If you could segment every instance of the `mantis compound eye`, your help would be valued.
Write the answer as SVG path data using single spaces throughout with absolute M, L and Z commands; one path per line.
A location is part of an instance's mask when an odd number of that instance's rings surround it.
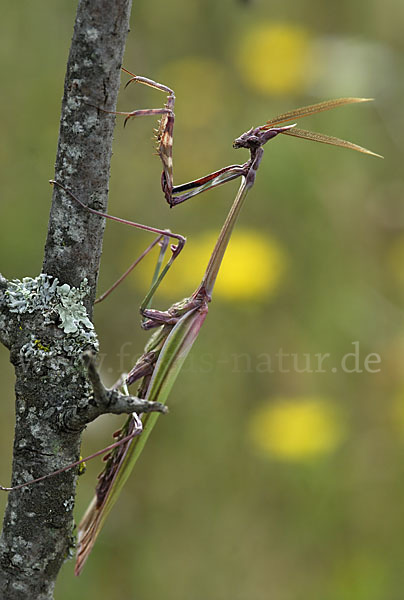
M 242 135 L 233 142 L 233 148 L 237 149 L 240 148 L 248 148 L 248 141 L 249 141 L 245 134 Z

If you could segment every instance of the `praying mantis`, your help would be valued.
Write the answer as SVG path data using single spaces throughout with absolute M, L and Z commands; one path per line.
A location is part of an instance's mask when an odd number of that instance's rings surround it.
M 149 308 L 149 304 L 157 288 L 184 246 L 185 238 L 166 230 L 149 227 L 107 215 L 86 206 L 59 182 L 51 182 L 62 188 L 71 197 L 92 213 L 156 233 L 158 237 L 143 254 L 140 259 L 157 243 L 162 245 L 151 287 L 141 307 L 143 329 L 156 329 L 146 346 L 144 353 L 132 369 L 126 379 L 127 386 L 139 381 L 138 398 L 165 405 L 173 385 L 190 350 L 198 335 L 207 315 L 215 284 L 226 249 L 246 198 L 255 182 L 257 172 L 264 154 L 263 145 L 280 134 L 287 135 L 351 149 L 374 156 L 380 156 L 356 144 L 323 134 L 298 129 L 290 121 L 344 105 L 368 101 L 363 98 L 344 98 L 322 102 L 287 112 L 267 121 L 264 125 L 252 128 L 234 140 L 233 145 L 235 149 L 243 148 L 249 151 L 249 159 L 241 164 L 230 165 L 193 181 L 177 186 L 173 182 L 173 162 L 172 158 L 175 96 L 171 88 L 122 69 L 131 76 L 128 83 L 137 82 L 167 93 L 167 100 L 164 106 L 158 109 L 148 109 L 114 113 L 125 116 L 125 124 L 129 119 L 144 116 L 161 116 L 157 132 L 157 151 L 163 166 L 161 181 L 162 191 L 171 208 L 199 194 L 240 177 L 241 181 L 238 191 L 220 232 L 201 282 L 190 297 L 176 303 L 165 312 Z M 129 416 L 120 431 L 116 433 L 117 442 L 113 444 L 104 469 L 100 476 L 95 496 L 78 527 L 78 547 L 75 574 L 79 576 L 106 518 L 136 463 L 158 418 L 158 412 L 149 412 L 140 419 L 136 414 Z M 176 240 L 176 244 L 170 247 L 171 257 L 163 268 L 162 262 L 170 237 Z M 120 280 L 137 264 L 137 259 Z
M 163 277 L 157 276 L 151 290 L 142 306 L 141 311 L 146 320 L 143 324 L 144 329 L 159 327 L 145 348 L 145 352 L 128 376 L 126 383 L 130 384 L 142 378 L 138 394 L 148 400 L 165 403 L 182 365 L 192 346 L 207 315 L 215 283 L 228 243 L 244 202 L 255 181 L 257 171 L 263 156 L 263 145 L 279 134 L 284 134 L 352 149 L 366 154 L 380 156 L 362 147 L 334 137 L 295 128 L 294 124 L 280 124 L 346 104 L 362 102 L 369 100 L 360 98 L 345 98 L 327 101 L 290 111 L 270 120 L 263 126 L 252 128 L 234 141 L 233 148 L 246 148 L 250 154 L 249 160 L 240 165 L 230 165 L 196 180 L 177 186 L 173 185 L 173 162 L 172 158 L 175 96 L 171 88 L 144 77 L 137 76 L 124 69 L 131 77 L 128 83 L 137 82 L 167 93 L 167 100 L 163 108 L 138 110 L 116 113 L 125 116 L 125 124 L 130 118 L 161 115 L 157 132 L 157 151 L 163 166 L 161 181 L 162 191 L 171 208 L 196 195 L 239 177 L 242 179 L 237 194 L 219 235 L 201 283 L 190 297 L 175 304 L 167 312 L 144 308 Z M 75 574 L 80 573 L 109 511 L 130 474 L 158 418 L 158 413 L 150 412 L 143 419 L 143 430 L 141 435 L 114 449 L 100 478 L 95 497 L 79 526 L 77 560 Z M 122 439 L 128 437 L 135 424 L 130 416 L 119 434 Z M 173 255 L 178 251 L 174 248 Z
M 121 69 L 131 77 L 125 87 L 132 83 L 140 83 L 149 87 L 162 91 L 167 94 L 167 100 L 164 107 L 155 109 L 142 109 L 129 112 L 113 112 L 116 114 L 125 116 L 125 126 L 129 119 L 144 116 L 151 116 L 162 115 L 156 132 L 157 144 L 157 152 L 161 160 L 163 167 L 161 179 L 161 187 L 169 206 L 173 207 L 203 192 L 216 187 L 239 177 L 246 176 L 253 162 L 252 154 L 248 161 L 241 165 L 229 165 L 198 179 L 178 186 L 174 186 L 173 179 L 173 139 L 175 94 L 171 88 L 144 77 L 135 75 L 126 69 Z M 253 145 L 262 146 L 270 139 L 279 133 L 309 140 L 352 149 L 367 154 L 381 158 L 381 156 L 358 145 L 335 137 L 296 128 L 295 124 L 276 127 L 282 123 L 286 123 L 292 120 L 308 116 L 347 104 L 372 101 L 367 98 L 341 98 L 339 99 L 326 101 L 289 111 L 270 120 L 264 125 L 256 128 L 252 128 L 234 141 L 233 147 L 251 149 Z M 112 112 L 100 109 L 104 112 Z

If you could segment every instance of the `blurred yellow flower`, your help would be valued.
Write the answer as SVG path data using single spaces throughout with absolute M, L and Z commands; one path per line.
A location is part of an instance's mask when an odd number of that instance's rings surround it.
M 310 58 L 311 40 L 308 31 L 300 26 L 287 23 L 277 23 L 267 22 L 259 25 L 255 25 L 247 31 L 240 43 L 237 58 L 238 67 L 247 84 L 257 91 L 266 94 L 287 94 L 299 90 L 306 85 L 310 70 Z
M 284 273 L 286 264 L 286 258 L 282 249 L 276 241 L 253 230 L 237 230 L 233 235 L 223 261 L 213 294 L 214 298 L 220 297 L 227 300 L 246 301 L 266 299 L 277 291 Z M 185 249 L 164 280 L 159 289 L 161 293 L 172 298 L 179 299 L 192 293 L 200 283 L 216 241 L 219 232 L 215 231 L 188 240 Z M 154 262 L 149 260 L 143 267 L 139 266 L 138 274 L 146 284 L 150 281 Z
M 274 402 L 267 403 L 259 408 L 252 416 L 250 421 L 249 434 L 250 440 L 259 451 L 267 455 L 274 456 L 287 461 L 303 461 L 332 451 L 339 445 L 344 433 L 340 417 L 336 408 L 331 402 L 315 397 L 299 397 L 297 398 L 281 398 Z

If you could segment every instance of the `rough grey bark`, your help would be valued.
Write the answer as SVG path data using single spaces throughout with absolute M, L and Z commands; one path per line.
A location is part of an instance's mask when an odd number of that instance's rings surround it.
M 96 106 L 109 110 L 115 110 L 124 45 L 127 34 L 131 0 L 121 0 L 113 2 L 109 0 L 81 0 L 78 8 L 73 39 L 69 56 L 65 81 L 55 173 L 55 179 L 61 182 L 84 202 L 94 208 L 103 211 L 107 205 L 110 158 L 115 116 L 104 113 L 99 117 Z M 63 194 L 56 186 L 54 192 L 42 271 L 74 286 L 78 286 L 86 277 L 91 289 L 86 307 L 91 307 L 94 297 L 102 242 L 104 219 L 90 214 L 83 214 L 83 210 Z
M 43 266 L 43 276 L 18 282 L 9 282 L 0 276 L 0 341 L 9 348 L 11 361 L 16 371 L 16 423 L 11 484 L 16 485 L 59 469 L 78 459 L 82 429 L 100 407 L 96 406 L 81 358 L 84 348 L 96 349 L 97 341 L 90 320 L 96 286 L 105 220 L 86 212 L 55 187 L 53 195 Z M 131 0 L 80 0 L 67 68 L 55 172 L 55 178 L 93 207 L 106 210 L 114 117 L 99 113 L 91 104 L 115 110 L 124 46 L 128 30 Z M 2 600 L 52 600 L 55 581 L 62 562 L 72 553 L 73 513 L 77 470 L 70 470 L 37 484 L 10 493 L 0 543 L 0 596 Z

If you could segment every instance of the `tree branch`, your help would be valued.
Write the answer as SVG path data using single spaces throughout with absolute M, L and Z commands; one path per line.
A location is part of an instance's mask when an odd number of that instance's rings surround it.
M 129 395 L 124 394 L 115 389 L 107 389 L 103 385 L 95 363 L 95 353 L 91 351 L 86 351 L 83 356 L 83 361 L 87 368 L 89 377 L 93 390 L 93 397 L 90 402 L 86 401 L 84 407 L 75 406 L 63 416 L 65 429 L 80 430 L 87 424 L 103 414 L 123 414 L 156 412 L 167 413 L 168 411 L 167 407 L 159 402 L 150 402 L 144 399 Z
M 57 155 L 55 167 L 55 180 L 60 182 L 78 196 L 84 203 L 103 211 L 107 208 L 110 163 L 115 116 L 103 113 L 100 119 L 96 106 L 115 111 L 123 51 L 123 41 L 126 37 L 131 0 L 121 0 L 114 2 L 107 0 L 80 0 L 69 57 L 64 88 Z M 86 307 L 91 310 L 95 295 L 105 219 L 86 213 L 55 186 L 54 190 L 43 264 L 43 272 L 56 277 L 61 281 L 76 287 L 87 277 L 90 290 Z
M 15 282 L 0 279 L 0 339 L 10 350 L 10 358 L 16 370 L 16 423 L 13 458 L 12 485 L 17 485 L 55 471 L 77 460 L 80 454 L 80 430 L 68 430 L 61 426 L 63 415 L 71 414 L 82 399 L 90 398 L 91 390 L 81 362 L 82 353 L 88 346 L 96 350 L 97 342 L 90 320 L 96 287 L 105 219 L 89 214 L 54 188 L 43 266 L 44 275 Z M 102 118 L 86 102 L 115 110 L 121 63 L 129 22 L 131 0 L 80 0 L 67 68 L 55 172 L 55 177 L 87 203 L 106 210 L 114 117 L 102 114 Z M 3 600 L 51 600 L 58 571 L 71 550 L 76 479 L 76 470 L 71 469 L 54 477 L 10 493 L 5 515 L 0 543 L 0 595 Z

